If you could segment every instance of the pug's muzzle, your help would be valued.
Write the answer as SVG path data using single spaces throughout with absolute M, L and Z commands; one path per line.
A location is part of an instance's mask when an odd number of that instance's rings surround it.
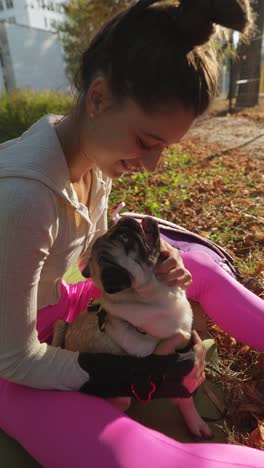
M 160 253 L 160 237 L 158 223 L 153 219 L 149 217 L 143 219 L 141 225 L 133 219 L 128 217 L 123 217 L 107 231 L 104 235 L 97 239 L 92 248 L 91 255 L 91 259 L 89 263 L 82 273 L 86 277 L 92 277 L 96 285 L 102 288 L 107 294 L 113 294 L 132 287 L 134 276 L 140 277 L 140 273 L 147 270 L 152 270 L 156 263 Z

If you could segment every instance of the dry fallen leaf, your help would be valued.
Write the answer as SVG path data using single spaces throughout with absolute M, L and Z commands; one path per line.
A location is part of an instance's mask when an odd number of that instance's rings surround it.
M 259 422 L 258 425 L 258 426 L 250 435 L 248 439 L 248 445 L 251 447 L 260 449 L 264 449 L 264 424 L 263 424 Z

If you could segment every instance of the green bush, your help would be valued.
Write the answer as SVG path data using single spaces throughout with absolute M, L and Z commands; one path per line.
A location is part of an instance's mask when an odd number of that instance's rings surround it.
M 17 90 L 10 94 L 3 93 L 0 99 L 0 143 L 19 136 L 35 122 L 44 115 L 49 113 L 60 114 L 65 114 L 70 108 L 73 101 L 73 98 L 69 95 L 58 92 L 48 91 L 38 92 L 28 89 L 20 89 L 22 90 Z

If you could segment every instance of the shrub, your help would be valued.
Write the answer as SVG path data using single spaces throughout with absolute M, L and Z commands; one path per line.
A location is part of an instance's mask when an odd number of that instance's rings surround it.
M 65 114 L 70 109 L 73 99 L 70 95 L 58 92 L 48 91 L 38 92 L 28 89 L 21 89 L 8 94 L 5 91 L 0 98 L 0 143 L 19 136 L 35 122 L 40 119 L 43 115 L 50 113 L 59 114 Z

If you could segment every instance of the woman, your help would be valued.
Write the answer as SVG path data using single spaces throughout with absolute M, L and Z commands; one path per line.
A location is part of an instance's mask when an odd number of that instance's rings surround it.
M 0 427 L 23 445 L 43 467 L 139 467 L 149 463 L 152 467 L 193 465 L 204 467 L 236 466 L 259 467 L 264 465 L 264 454 L 255 450 L 242 447 L 207 445 L 183 445 L 142 426 L 126 417 L 103 400 L 79 393 L 91 376 L 107 387 L 107 365 L 100 356 L 75 353 L 48 345 L 53 323 L 59 317 L 71 320 L 86 307 L 90 299 L 101 293 L 89 281 L 70 287 L 61 281 L 64 273 L 78 258 L 81 271 L 87 263 L 92 242 L 106 229 L 107 200 L 111 189 L 111 179 L 138 168 L 154 170 L 165 147 L 180 140 L 198 116 L 206 110 L 217 89 L 217 59 L 208 41 L 217 23 L 243 31 L 248 23 L 248 1 L 224 0 L 183 0 L 179 6 L 154 5 L 156 0 L 142 0 L 110 21 L 97 35 L 83 55 L 80 71 L 78 103 L 71 113 L 62 119 L 57 116 L 45 116 L 19 138 L 1 145 L 0 162 L 1 242 L 0 376 Z M 187 291 L 189 297 L 197 298 L 208 313 L 235 337 L 263 351 L 262 339 L 264 326 L 263 301 L 245 289 L 205 254 L 196 253 L 182 254 L 186 267 L 193 275 L 193 283 Z M 163 242 L 164 259 L 157 272 L 167 282 L 188 285 L 191 279 L 176 250 Z M 182 382 L 190 394 L 204 379 L 204 351 L 198 336 L 194 334 L 195 366 Z M 125 356 L 121 361 L 112 356 L 114 378 L 118 381 L 121 372 L 128 373 Z M 159 357 L 169 372 L 177 372 L 176 360 L 171 354 L 169 367 L 167 357 Z M 155 357 L 150 356 L 133 365 L 146 368 L 153 364 Z M 215 297 L 222 301 L 221 311 L 215 304 Z M 228 308 L 228 316 L 223 317 L 225 304 Z M 234 315 L 239 314 L 239 325 Z

